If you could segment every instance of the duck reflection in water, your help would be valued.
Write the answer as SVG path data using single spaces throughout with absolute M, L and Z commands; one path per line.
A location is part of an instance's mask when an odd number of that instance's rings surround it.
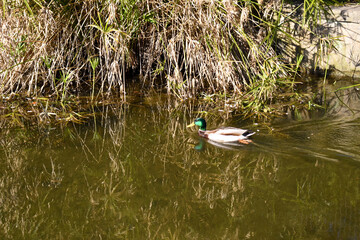
M 219 143 L 214 141 L 208 140 L 203 139 L 205 138 L 199 138 L 199 142 L 194 146 L 194 149 L 200 152 L 204 151 L 206 148 L 206 144 L 209 143 L 217 147 L 218 147 L 229 150 L 238 150 L 242 147 L 244 146 L 244 145 L 237 143 Z

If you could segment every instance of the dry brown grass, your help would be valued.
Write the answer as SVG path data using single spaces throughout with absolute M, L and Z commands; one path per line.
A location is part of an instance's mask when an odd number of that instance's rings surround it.
M 103 17 L 111 13 L 114 3 L 110 2 L 104 12 L 99 12 L 97 5 L 94 1 L 68 3 L 67 5 L 62 5 L 58 2 L 54 2 L 49 6 L 42 5 L 40 8 L 37 4 L 31 7 L 33 15 L 25 8 L 23 1 L 18 1 L 6 6 L 7 11 L 2 19 L 2 25 L 0 36 L 2 50 L 0 60 L 1 71 L 0 76 L 1 86 L 0 90 L 1 94 L 20 93 L 25 93 L 30 96 L 49 94 L 63 97 L 70 93 L 83 91 L 88 92 L 92 85 L 90 58 L 98 57 L 100 61 L 96 73 L 95 81 L 99 81 L 96 85 L 99 92 L 106 92 L 114 86 L 121 86 L 124 80 L 123 78 L 126 70 L 125 59 L 129 52 L 129 36 L 120 29 L 101 29 L 94 27 L 104 21 Z M 110 14 L 106 21 L 110 23 L 113 21 Z M 131 62 L 127 60 L 126 64 L 130 66 Z
M 271 19 L 281 2 L 275 0 L 265 1 L 261 5 L 232 1 L 184 1 L 172 1 L 165 3 L 158 1 L 152 1 L 151 5 L 157 22 L 156 27 L 150 25 L 142 34 L 142 58 L 143 62 L 141 72 L 150 79 L 157 76 L 157 72 L 167 79 L 167 89 L 174 92 L 180 96 L 194 96 L 202 91 L 209 93 L 226 92 L 231 89 L 236 94 L 243 94 L 244 90 L 255 81 L 259 80 L 261 74 L 268 73 L 267 77 L 276 79 L 287 74 L 281 61 L 277 58 L 273 49 L 266 41 L 267 33 L 270 27 L 266 25 L 267 19 Z M 256 19 L 256 15 L 264 17 L 260 20 Z M 277 89 L 275 85 L 271 90 Z M 271 74 L 271 70 L 277 72 Z
M 67 2 L 53 1 L 49 3 L 41 1 L 31 2 L 17 0 L 12 2 L 4 1 L 0 3 L 2 11 L 0 37 L 0 92 L 3 96 L 16 93 L 25 94 L 29 96 L 56 96 L 58 100 L 64 101 L 73 95 L 82 94 L 96 96 L 100 94 L 125 94 L 128 80 L 133 76 L 138 74 L 144 86 L 151 87 L 159 84 L 166 87 L 168 91 L 181 99 L 192 97 L 198 97 L 202 94 L 220 94 L 225 96 L 221 102 L 226 102 L 230 98 L 243 105 L 245 100 L 253 102 L 252 108 L 260 110 L 277 96 L 279 90 L 288 87 L 285 91 L 293 91 L 289 79 L 293 76 L 297 67 L 290 65 L 276 53 L 276 41 L 277 32 L 282 26 L 280 22 L 282 2 L 278 0 L 268 0 L 253 2 L 226 0 L 220 1 L 207 0 L 197 1 L 179 0 L 181 1 L 130 0 L 122 1 L 114 0 L 102 2 L 96 1 L 71 1 Z

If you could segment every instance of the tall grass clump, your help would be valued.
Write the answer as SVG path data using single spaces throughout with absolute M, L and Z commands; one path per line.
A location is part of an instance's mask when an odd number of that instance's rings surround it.
M 93 92 L 95 86 L 99 92 L 108 92 L 114 87 L 119 87 L 124 84 L 124 78 L 127 68 L 133 65 L 134 60 L 131 56 L 131 42 L 134 32 L 138 27 L 136 11 L 136 1 L 108 1 L 104 2 L 98 1 L 40 1 L 30 2 L 22 1 L 2 1 L 2 7 L 3 11 L 2 24 L 0 35 L 2 49 L 0 63 L 1 67 L 0 76 L 0 93 L 5 94 L 23 92 L 29 95 L 45 94 L 58 95 L 60 100 L 65 92 Z M 98 70 L 95 77 L 94 65 L 94 59 L 98 59 Z M 65 72 L 68 77 L 66 82 L 63 81 Z
M 151 26 L 144 34 L 144 38 L 151 40 L 141 45 L 147 48 L 151 48 L 154 54 L 148 55 L 144 58 L 146 67 L 145 72 L 146 76 L 150 76 L 151 72 L 163 74 L 167 80 L 167 88 L 181 96 L 194 95 L 200 91 L 205 91 L 211 93 L 225 92 L 230 89 L 236 94 L 244 95 L 244 90 L 257 88 L 260 83 L 263 88 L 255 93 L 261 99 L 270 98 L 277 86 L 276 81 L 286 76 L 289 71 L 274 51 L 270 28 L 271 23 L 267 20 L 273 18 L 282 2 L 274 0 L 258 3 L 243 1 L 172 1 L 165 3 L 154 1 L 154 15 L 156 15 L 156 28 Z
M 19 92 L 30 96 L 47 95 L 55 97 L 62 102 L 67 98 L 80 93 L 90 95 L 92 99 L 100 94 L 125 93 L 127 79 L 134 75 L 139 75 L 143 85 L 151 87 L 160 83 L 171 93 L 182 99 L 209 94 L 222 95 L 222 102 L 231 99 L 250 107 L 250 111 L 261 111 L 264 105 L 272 102 L 280 91 L 291 91 L 291 81 L 299 68 L 299 62 L 291 64 L 280 55 L 277 42 L 280 32 L 282 37 L 291 38 L 291 33 L 285 23 L 294 21 L 292 17 L 282 11 L 284 3 L 280 0 L 238 1 L 230 0 L 203 0 L 199 1 L 177 0 L 164 1 L 156 0 L 62 1 L 37 1 L 15 0 L 1 2 L 0 57 L 0 94 L 5 95 Z M 308 0 L 303 6 L 304 12 L 303 26 L 311 24 L 318 19 L 322 10 L 321 0 L 312 0 L 317 4 L 310 4 Z

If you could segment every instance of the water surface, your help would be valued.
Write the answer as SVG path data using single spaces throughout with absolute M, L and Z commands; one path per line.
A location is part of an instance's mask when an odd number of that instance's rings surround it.
M 360 122 L 358 94 L 356 88 L 340 92 L 341 98 L 352 110 L 340 102 L 336 96 L 328 95 L 328 111 L 291 112 L 288 117 L 265 123 L 245 122 L 235 118 L 224 120 L 209 115 L 208 124 L 210 129 L 222 125 L 250 128 L 258 133 L 253 137 L 254 144 L 222 147 L 216 146 L 199 138 L 195 129 L 186 129 L 186 125 L 200 114 L 167 108 L 165 103 L 150 103 L 145 101 L 106 107 L 101 114 L 82 125 L 2 129 L 0 144 L 0 239 L 358 239 L 360 235 Z

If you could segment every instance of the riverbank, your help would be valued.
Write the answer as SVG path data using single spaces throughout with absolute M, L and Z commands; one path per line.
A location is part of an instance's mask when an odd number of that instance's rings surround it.
M 267 117 L 269 113 L 278 112 L 281 106 L 294 102 L 304 102 L 304 97 L 300 96 L 297 85 L 307 83 L 300 78 L 303 55 L 299 54 L 290 60 L 282 56 L 279 42 L 291 39 L 295 33 L 288 28 L 295 20 L 286 16 L 279 1 L 264 1 L 251 3 L 228 1 L 211 2 L 203 1 L 194 3 L 190 1 L 142 1 L 126 0 L 120 4 L 115 1 L 85 3 L 77 1 L 71 3 L 59 2 L 44 3 L 38 2 L 29 4 L 23 1 L 8 3 L 2 2 L 3 23 L 0 32 L 0 93 L 4 100 L 3 104 L 9 103 L 8 99 L 27 99 L 47 99 L 39 110 L 39 114 L 49 112 L 47 107 L 54 106 L 52 113 L 63 111 L 69 114 L 77 103 L 79 97 L 85 97 L 91 106 L 108 99 L 126 99 L 131 81 L 136 81 L 140 87 L 137 91 L 147 92 L 154 88 L 174 97 L 183 104 L 189 101 L 210 102 L 215 109 L 220 109 L 225 112 L 241 112 L 246 116 Z M 304 6 L 304 22 L 297 28 L 303 30 L 312 29 L 319 20 L 317 15 L 312 15 L 312 10 L 322 13 L 327 10 L 329 6 L 316 5 Z M 280 32 L 288 34 L 280 39 Z M 281 105 L 278 109 L 272 108 L 275 104 Z

